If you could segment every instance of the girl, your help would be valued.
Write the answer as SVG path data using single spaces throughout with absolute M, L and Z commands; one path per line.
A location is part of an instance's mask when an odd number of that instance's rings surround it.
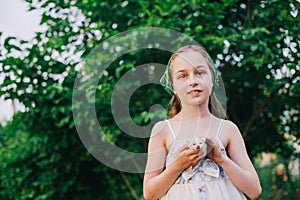
M 218 79 L 212 62 L 209 56 L 202 46 L 186 46 L 179 49 L 171 58 L 169 62 L 165 73 L 161 80 L 162 85 L 172 94 L 170 113 L 169 112 L 170 119 L 156 123 L 152 130 L 148 148 L 148 157 L 143 189 L 145 200 L 159 199 L 164 200 L 187 200 L 200 199 L 219 200 L 221 199 L 232 200 L 246 199 L 245 194 L 251 199 L 257 199 L 261 192 L 261 188 L 258 176 L 247 154 L 243 139 L 236 125 L 230 121 L 224 119 L 226 115 L 214 92 L 218 85 Z

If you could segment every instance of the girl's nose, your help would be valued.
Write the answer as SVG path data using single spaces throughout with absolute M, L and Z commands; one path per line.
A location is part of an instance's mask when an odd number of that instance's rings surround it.
M 193 87 L 197 86 L 199 84 L 197 78 L 193 76 L 190 76 L 190 81 L 189 85 Z

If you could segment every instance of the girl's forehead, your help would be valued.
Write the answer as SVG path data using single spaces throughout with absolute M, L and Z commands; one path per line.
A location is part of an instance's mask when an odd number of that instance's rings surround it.
M 178 68 L 188 68 L 193 67 L 204 66 L 208 67 L 206 58 L 204 58 L 204 56 L 197 52 L 193 51 L 189 51 L 187 52 L 183 52 L 177 55 L 174 59 L 172 63 L 172 67 L 175 71 Z

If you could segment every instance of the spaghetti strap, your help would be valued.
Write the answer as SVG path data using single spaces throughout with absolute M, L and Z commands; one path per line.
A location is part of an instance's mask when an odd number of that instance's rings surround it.
M 176 138 L 174 130 L 169 121 L 170 120 L 165 120 L 167 123 L 171 131 L 172 135 L 175 141 L 175 139 Z
M 218 126 L 217 137 L 216 137 L 218 140 L 221 134 L 221 130 L 224 124 L 224 120 L 222 119 L 221 119 L 219 127 Z

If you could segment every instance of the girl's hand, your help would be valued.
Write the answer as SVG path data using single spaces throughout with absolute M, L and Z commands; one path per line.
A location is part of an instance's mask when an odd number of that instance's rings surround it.
M 177 167 L 181 169 L 182 171 L 188 168 L 196 166 L 200 161 L 206 154 L 206 146 L 205 143 L 201 149 L 199 148 L 201 147 L 197 146 L 191 149 L 188 145 L 185 145 L 181 148 L 179 149 L 177 158 L 176 159 L 174 163 Z
M 223 161 L 228 157 L 226 155 L 222 153 L 220 146 L 215 140 L 208 138 L 206 140 L 207 145 L 207 149 L 208 155 L 207 153 L 208 158 L 209 158 L 214 161 L 220 164 Z

